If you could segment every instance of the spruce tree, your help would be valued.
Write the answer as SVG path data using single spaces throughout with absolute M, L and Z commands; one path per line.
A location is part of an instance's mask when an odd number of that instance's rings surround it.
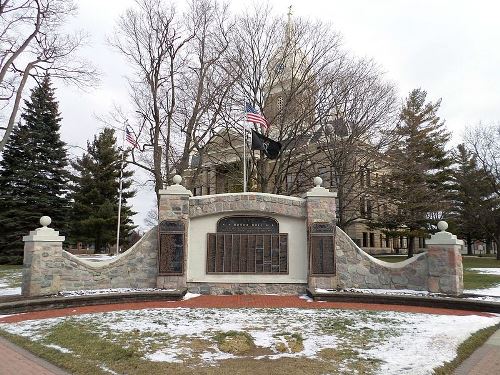
M 61 118 L 52 86 L 48 75 L 31 92 L 30 99 L 25 101 L 25 107 L 21 116 L 21 121 L 13 131 L 9 142 L 4 149 L 0 163 L 0 263 L 22 263 L 23 251 L 22 236 L 27 235 L 29 231 L 39 227 L 40 216 L 47 215 L 52 218 L 53 227 L 65 233 L 67 216 L 69 203 L 66 192 L 66 187 L 69 175 L 65 169 L 68 165 L 65 144 L 60 138 L 60 124 Z
M 76 172 L 72 179 L 72 191 L 73 207 L 71 215 L 71 240 L 95 244 L 96 251 L 105 251 L 107 247 L 113 245 L 116 240 L 117 218 L 119 194 L 119 183 L 121 164 L 121 154 L 117 147 L 113 129 L 105 128 L 99 135 L 94 137 L 93 143 L 87 142 L 87 152 L 72 165 Z M 123 170 L 123 184 L 120 235 L 120 243 L 126 238 L 135 227 L 132 223 L 131 216 L 135 214 L 127 204 L 127 200 L 135 195 L 134 191 L 130 190 L 132 171 Z
M 396 130 L 400 140 L 397 146 L 391 149 L 387 154 L 388 172 L 386 177 L 389 182 L 380 188 L 380 199 L 388 203 L 389 208 L 386 214 L 375 219 L 372 226 L 386 229 L 389 234 L 408 237 L 408 258 L 413 256 L 415 245 L 414 238 L 426 235 L 435 221 L 434 217 L 439 216 L 443 211 L 448 203 L 448 190 L 447 183 L 450 178 L 450 170 L 451 160 L 448 155 L 445 146 L 450 136 L 441 120 L 437 114 L 440 106 L 440 99 L 436 102 L 426 102 L 426 92 L 420 89 L 411 91 L 401 110 L 400 117 L 400 123 Z
M 468 251 L 468 255 L 472 255 L 472 244 L 473 240 L 483 240 L 488 237 L 487 233 L 490 226 L 491 228 L 491 217 L 490 210 L 493 193 L 487 173 L 482 169 L 478 165 L 475 157 L 467 150 L 463 144 L 459 144 L 454 155 L 454 164 L 451 187 L 451 209 L 449 214 L 451 222 L 455 227 L 455 231 L 458 235 L 467 239 Z

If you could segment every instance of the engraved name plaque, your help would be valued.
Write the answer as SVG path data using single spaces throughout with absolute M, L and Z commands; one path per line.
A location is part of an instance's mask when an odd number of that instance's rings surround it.
M 336 273 L 335 264 L 335 227 L 334 223 L 324 222 L 312 223 L 310 231 L 310 255 L 311 275 L 333 275 Z
M 208 233 L 207 244 L 207 273 L 249 273 L 272 274 L 288 274 L 288 234 L 279 232 L 279 223 L 274 219 L 270 217 L 246 216 L 232 216 L 220 219 L 217 224 L 217 233 Z
M 159 271 L 159 275 L 178 275 L 183 273 L 185 235 L 184 224 L 180 221 L 162 221 L 159 225 Z

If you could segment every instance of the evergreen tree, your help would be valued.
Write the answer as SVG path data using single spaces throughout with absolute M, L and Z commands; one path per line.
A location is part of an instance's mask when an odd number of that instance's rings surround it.
M 448 156 L 444 147 L 450 136 L 437 114 L 440 106 L 440 101 L 426 103 L 426 92 L 420 89 L 411 91 L 402 108 L 400 116 L 401 121 L 396 130 L 400 140 L 398 145 L 389 151 L 387 156 L 388 166 L 388 183 L 381 187 L 380 198 L 388 203 L 390 208 L 386 214 L 376 219 L 371 223 L 373 227 L 385 228 L 389 235 L 406 236 L 408 240 L 408 258 L 413 256 L 415 245 L 414 237 L 420 237 L 427 234 L 433 222 L 432 218 L 442 213 L 447 203 L 448 189 L 446 185 L 449 180 L 451 160 Z
M 25 107 L 21 116 L 22 120 L 12 132 L 11 139 L 4 149 L 0 163 L 0 263 L 22 263 L 23 247 L 22 236 L 39 226 L 40 216 L 47 215 L 52 218 L 52 226 L 65 233 L 69 201 L 66 195 L 66 186 L 69 174 L 65 169 L 68 165 L 65 144 L 60 138 L 60 114 L 48 74 L 38 86 L 33 89 L 29 100 L 25 101 Z
M 117 147 L 113 129 L 105 128 L 99 135 L 94 137 L 93 143 L 87 143 L 87 152 L 72 165 L 77 174 L 72 177 L 73 184 L 72 189 L 73 208 L 71 216 L 71 240 L 80 241 L 94 244 L 96 251 L 104 251 L 106 247 L 115 243 L 116 239 L 117 220 L 119 193 L 119 183 L 121 164 L 121 154 Z M 131 231 L 136 227 L 132 224 L 131 216 L 135 214 L 127 204 L 127 200 L 135 195 L 135 191 L 130 190 L 132 171 L 123 170 L 123 184 L 120 235 L 120 242 L 129 236 Z
M 466 238 L 468 247 L 468 255 L 472 255 L 472 244 L 473 240 L 483 240 L 488 237 L 485 233 L 487 232 L 487 228 L 491 226 L 490 213 L 491 199 L 493 192 L 486 172 L 478 166 L 476 159 L 465 147 L 463 144 L 459 144 L 454 155 L 455 166 L 453 170 L 451 189 L 452 189 L 451 200 L 452 204 L 450 214 L 451 223 L 456 227 L 455 231 L 460 236 Z

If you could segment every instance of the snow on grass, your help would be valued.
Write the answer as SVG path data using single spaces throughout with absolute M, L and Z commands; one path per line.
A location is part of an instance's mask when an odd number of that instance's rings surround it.
M 22 276 L 22 270 L 19 266 L 19 268 L 0 269 L 0 296 L 20 295 L 21 291 L 20 284 Z
M 468 270 L 480 273 L 481 274 L 497 275 L 500 276 L 500 268 L 469 268 Z
M 499 302 L 500 302 L 500 285 L 498 285 L 498 286 L 490 288 L 482 289 L 476 289 L 464 290 L 464 293 L 468 293 L 480 295 L 494 297 L 489 299 L 491 300 Z
M 46 344 L 46 346 L 57 350 L 63 353 L 72 353 L 72 351 L 66 348 L 64 348 L 58 345 L 54 344 Z
M 291 308 L 269 309 L 201 309 L 176 308 L 172 309 L 151 309 L 102 313 L 7 324 L 0 324 L 0 328 L 14 334 L 18 334 L 43 343 L 52 328 L 66 320 L 77 323 L 88 323 L 95 334 L 105 336 L 106 332 L 113 332 L 113 337 L 127 337 L 132 332 L 141 332 L 144 359 L 152 361 L 182 362 L 187 361 L 208 365 L 221 360 L 240 357 L 219 351 L 214 337 L 220 332 L 242 331 L 251 335 L 256 346 L 267 349 L 270 354 L 260 355 L 253 359 L 266 358 L 277 359 L 285 357 L 309 358 L 324 361 L 320 351 L 327 349 L 350 350 L 355 357 L 381 361 L 379 374 L 430 374 L 435 367 L 454 358 L 457 346 L 470 335 L 480 329 L 499 323 L 500 316 L 452 316 L 381 311 L 363 311 L 328 309 L 301 309 Z M 281 353 L 276 350 L 276 344 L 283 336 L 296 333 L 303 338 L 304 351 L 296 353 Z M 193 340 L 202 340 L 208 344 L 202 350 L 193 351 L 189 344 Z M 157 345 L 151 345 L 156 340 Z M 163 337 L 163 341 L 156 337 Z

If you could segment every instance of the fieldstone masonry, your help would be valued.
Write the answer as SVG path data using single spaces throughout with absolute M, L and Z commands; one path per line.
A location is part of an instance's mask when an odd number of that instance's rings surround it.
M 50 295 L 65 290 L 120 288 L 149 288 L 156 287 L 157 265 L 157 228 L 152 229 L 137 243 L 125 253 L 108 262 L 89 262 L 75 256 L 63 250 L 62 245 L 64 238 L 56 231 L 48 227 L 51 218 L 43 217 L 40 221 L 42 226 L 23 238 L 25 242 L 23 269 L 22 296 Z
M 175 176 L 173 185 L 160 192 L 160 220 L 174 220 L 183 222 L 185 228 L 184 271 L 182 275 L 159 275 L 158 258 L 158 234 L 156 228 L 152 229 L 137 243 L 125 253 L 111 261 L 98 263 L 85 261 L 62 250 L 63 237 L 56 231 L 48 227 L 51 218 L 43 217 L 40 221 L 42 226 L 23 238 L 25 242 L 22 295 L 29 296 L 53 294 L 63 290 L 118 288 L 180 288 L 187 287 L 196 292 L 221 294 L 228 293 L 268 293 L 291 294 L 303 292 L 306 286 L 312 289 L 358 288 L 379 289 L 410 289 L 457 295 L 463 292 L 463 273 L 460 250 L 464 243 L 446 231 L 448 225 L 442 221 L 437 225 L 441 231 L 427 241 L 428 251 L 398 264 L 384 262 L 372 257 L 363 251 L 338 227 L 335 233 L 335 249 L 336 273 L 332 275 L 308 275 L 308 284 L 230 283 L 206 283 L 202 285 L 189 285 L 186 281 L 186 269 L 189 246 L 188 229 L 190 218 L 221 213 L 241 212 L 275 214 L 304 219 L 304 236 L 314 223 L 335 223 L 335 194 L 321 187 L 321 178 L 315 178 L 315 187 L 301 198 L 287 197 L 258 193 L 226 194 L 211 196 L 192 197 L 191 192 L 182 186 L 180 176 Z

